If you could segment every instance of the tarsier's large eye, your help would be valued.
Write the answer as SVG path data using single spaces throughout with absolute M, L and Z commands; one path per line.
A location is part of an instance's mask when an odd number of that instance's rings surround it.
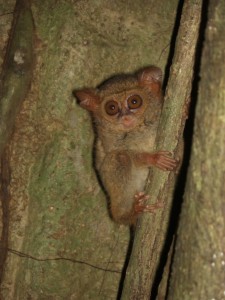
M 119 110 L 119 106 L 117 102 L 113 100 L 108 101 L 105 105 L 105 110 L 108 115 L 113 115 L 117 114 Z
M 140 107 L 141 107 L 142 103 L 142 98 L 138 95 L 133 95 L 129 97 L 127 101 L 127 102 L 129 109 L 136 109 Z

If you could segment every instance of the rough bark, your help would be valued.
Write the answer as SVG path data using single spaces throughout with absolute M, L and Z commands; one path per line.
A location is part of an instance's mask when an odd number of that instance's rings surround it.
M 34 33 L 34 25 L 29 3 L 30 2 L 24 1 L 18 1 L 15 7 L 13 21 L 5 54 L 5 58 L 2 65 L 0 84 L 0 156 L 1 160 L 0 187 L 1 215 L 1 239 L 0 272 L 0 283 L 3 275 L 4 264 L 6 260 L 8 243 L 9 221 L 9 205 L 10 197 L 8 187 L 10 180 L 10 171 L 8 154 L 8 150 L 2 155 L 7 143 L 12 135 L 16 116 L 20 109 L 23 101 L 29 89 L 32 78 L 32 73 L 34 57 L 33 49 Z
M 5 54 L 7 46 L 7 43 L 11 26 L 13 17 L 13 12 L 15 5 L 15 0 L 7 1 L 7 3 L 0 0 L 0 74 L 2 74 L 2 68 Z M 6 234 L 2 231 L 5 230 L 3 225 L 4 221 L 3 220 L 3 214 L 2 210 L 6 209 L 2 207 L 2 202 L 0 199 L 0 222 L 1 242 L 2 246 L 6 241 L 7 243 L 7 234 Z M 0 264 L 4 263 L 4 254 L 0 256 Z M 0 266 L 0 279 L 1 277 L 2 269 Z M 4 251 L 0 251 L 1 254 Z M 7 202 L 6 205 L 7 207 Z
M 175 52 L 165 97 L 165 102 L 158 133 L 157 149 L 164 150 L 168 150 L 178 155 L 177 150 L 182 139 L 182 135 L 187 113 L 187 109 L 190 99 L 191 88 L 196 46 L 198 37 L 201 12 L 202 1 L 198 0 L 194 1 L 188 0 L 184 3 Z M 150 184 L 148 190 L 153 203 L 159 199 L 165 202 L 165 207 L 154 215 L 145 214 L 141 219 L 137 228 L 131 257 L 127 271 L 126 276 L 122 299 L 149 299 L 154 281 L 157 268 L 160 262 L 160 257 L 165 241 L 172 201 L 172 188 L 174 184 L 175 178 L 174 174 L 163 173 L 162 171 L 154 170 L 150 176 Z
M 5 52 L 10 30 L 13 17 L 13 12 L 15 5 L 16 0 L 8 0 L 7 2 L 2 0 L 0 2 L 0 31 L 1 35 L 0 44 L 0 70 L 2 69 L 2 65 L 3 63 Z
M 92 166 L 92 149 L 93 136 L 89 116 L 77 106 L 72 96 L 72 90 L 87 86 L 95 86 L 111 75 L 122 72 L 131 72 L 145 65 L 154 64 L 164 68 L 167 60 L 177 1 L 119 1 L 65 1 L 45 0 L 30 2 L 35 26 L 35 49 L 36 61 L 31 88 L 15 121 L 13 136 L 7 147 L 8 166 L 11 170 L 11 175 L 6 187 L 11 199 L 8 208 L 9 218 L 8 251 L 4 275 L 1 286 L 1 299 L 115 299 L 126 254 L 129 237 L 129 228 L 116 226 L 109 218 L 105 198 L 96 179 Z
M 29 1 L 25 0 L 19 0 L 15 7 L 14 17 L 7 48 L 0 79 L 0 133 L 0 158 L 4 149 L 4 148 L 12 133 L 16 116 L 27 93 L 32 79 L 32 70 L 34 58 L 33 48 L 34 34 L 34 26 Z
M 225 76 L 224 68 L 225 52 L 225 40 L 222 38 L 225 34 L 225 3 L 222 1 L 209 1 L 208 21 L 201 66 L 201 79 L 199 93 L 199 98 L 197 104 L 194 131 L 194 137 L 190 164 L 186 188 L 179 229 L 172 276 L 172 280 L 170 288 L 169 299 L 182 299 L 186 300 L 193 299 L 224 299 L 225 295 L 225 208 L 224 204 L 225 194 L 225 167 L 224 163 L 225 151 Z

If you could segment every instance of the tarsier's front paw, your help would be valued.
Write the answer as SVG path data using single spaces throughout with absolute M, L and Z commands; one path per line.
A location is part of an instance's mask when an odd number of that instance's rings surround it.
M 134 207 L 134 212 L 135 214 L 139 214 L 144 212 L 148 212 L 153 213 L 159 208 L 163 207 L 163 203 L 158 202 L 154 204 L 146 205 L 146 202 L 149 198 L 150 197 L 143 192 L 138 192 L 140 193 L 135 194 L 134 199 L 135 200 Z
M 179 162 L 180 161 L 173 158 L 171 153 L 168 151 L 159 151 L 157 152 L 152 154 L 152 158 L 154 161 L 154 165 L 160 169 L 164 171 L 171 171 L 176 169 L 178 165 Z

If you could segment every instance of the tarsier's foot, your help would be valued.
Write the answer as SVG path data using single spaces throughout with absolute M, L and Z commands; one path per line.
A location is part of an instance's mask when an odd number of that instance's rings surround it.
M 134 211 L 137 215 L 138 214 L 145 212 L 148 212 L 153 213 L 159 208 L 163 207 L 163 203 L 158 202 L 154 204 L 146 205 L 146 202 L 149 198 L 150 197 L 143 192 L 138 192 L 140 193 L 135 194 L 134 199 L 135 200 L 134 207 Z
M 154 165 L 162 170 L 167 171 L 171 171 L 175 169 L 178 165 L 179 161 L 173 158 L 171 153 L 168 151 L 159 151 L 157 152 L 152 154 L 152 158 L 154 161 Z

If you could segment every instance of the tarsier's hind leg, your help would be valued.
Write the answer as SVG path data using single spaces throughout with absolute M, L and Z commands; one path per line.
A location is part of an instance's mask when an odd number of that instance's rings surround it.
M 130 151 L 114 151 L 107 154 L 101 167 L 102 181 L 110 197 L 110 209 L 113 219 L 119 223 L 128 224 L 134 224 L 139 214 L 146 212 L 155 212 L 158 208 L 162 207 L 162 203 L 158 203 L 148 205 L 146 204 L 147 196 L 143 193 L 142 193 L 148 173 L 148 167 L 153 165 L 163 170 L 171 170 L 175 169 L 177 165 L 177 161 L 171 157 L 169 152 L 165 151 L 161 151 L 154 153 L 137 153 Z
M 128 224 L 133 223 L 134 213 L 133 214 L 134 204 L 134 196 L 137 191 L 138 187 L 136 185 L 137 179 L 136 181 L 134 177 L 136 176 L 135 168 L 132 161 L 132 157 L 125 151 L 115 152 L 110 153 L 106 155 L 105 159 L 101 168 L 102 180 L 105 187 L 107 191 L 110 196 L 110 209 L 113 219 L 119 223 Z

